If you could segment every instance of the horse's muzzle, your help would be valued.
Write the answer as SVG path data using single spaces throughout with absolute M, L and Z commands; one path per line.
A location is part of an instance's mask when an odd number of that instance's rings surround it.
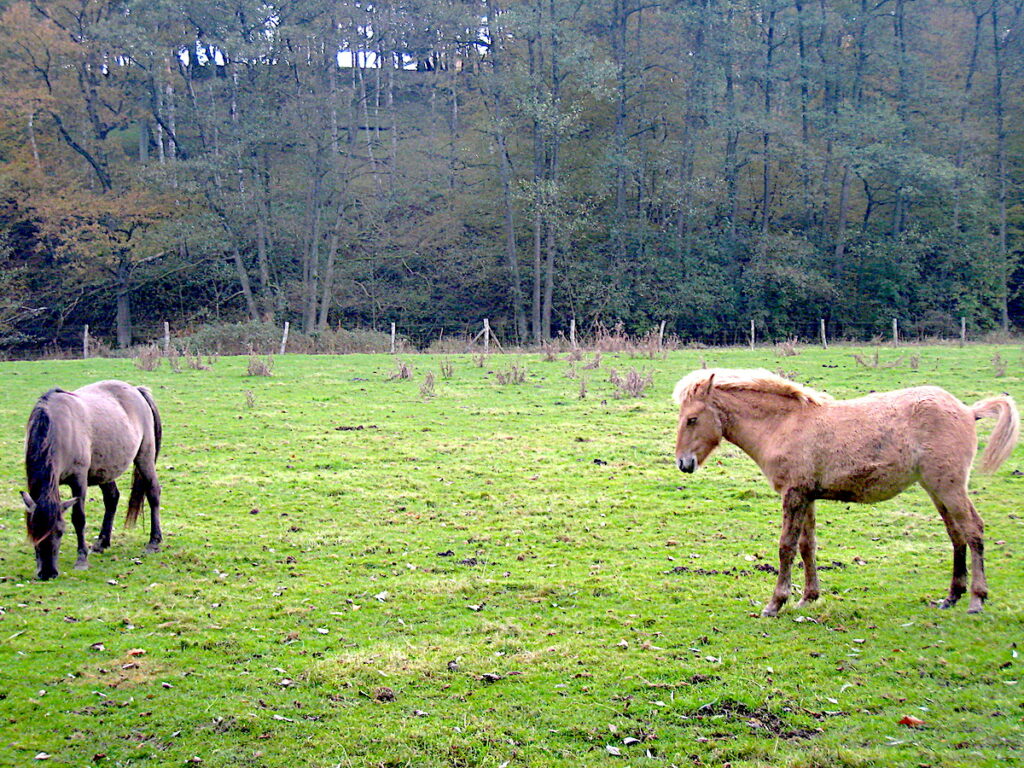
M 685 456 L 677 457 L 676 463 L 679 470 L 685 473 L 693 473 L 697 467 L 697 462 L 696 457 L 692 454 L 690 454 Z

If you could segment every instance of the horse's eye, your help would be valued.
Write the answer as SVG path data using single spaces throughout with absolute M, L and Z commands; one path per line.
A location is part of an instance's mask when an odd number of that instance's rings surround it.
M 687 426 L 692 426 L 696 425 L 697 421 L 697 417 L 689 417 L 686 422 Z

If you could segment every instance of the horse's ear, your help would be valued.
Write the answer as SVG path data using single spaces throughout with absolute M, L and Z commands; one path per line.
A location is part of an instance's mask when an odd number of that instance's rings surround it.
M 707 401 L 713 389 L 715 373 L 711 373 L 704 385 L 700 389 L 698 395 L 699 399 Z
M 35 510 L 36 504 L 28 493 L 24 491 L 21 492 L 22 499 L 28 512 L 31 513 Z
M 61 510 L 62 512 L 73 506 L 78 501 L 77 497 L 72 499 L 68 500 L 61 503 Z

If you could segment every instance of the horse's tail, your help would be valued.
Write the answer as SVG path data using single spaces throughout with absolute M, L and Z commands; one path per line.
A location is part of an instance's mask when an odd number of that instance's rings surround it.
M 126 513 L 125 523 L 126 527 L 134 526 L 142 508 L 144 482 L 137 465 L 134 470 L 132 488 Z M 154 433 L 154 463 L 159 454 L 162 441 L 162 421 L 156 404 L 149 390 L 141 386 L 137 388 L 152 412 Z
M 970 406 L 976 420 L 987 417 L 996 418 L 997 422 L 992 432 L 982 457 L 981 471 L 986 473 L 993 472 L 1007 459 L 1019 439 L 1020 418 L 1014 399 L 1007 395 L 1001 395 L 984 399 Z
M 162 441 L 162 421 L 156 404 L 148 388 L 140 386 L 138 389 L 148 405 L 152 413 L 153 417 L 155 445 L 154 459 L 158 457 Z

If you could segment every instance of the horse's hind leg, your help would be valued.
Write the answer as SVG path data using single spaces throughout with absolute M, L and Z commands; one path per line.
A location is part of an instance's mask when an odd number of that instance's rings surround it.
M 104 515 L 98 536 L 92 548 L 93 552 L 101 552 L 110 546 L 113 525 L 120 494 L 115 481 L 100 484 L 104 505 Z
M 805 578 L 804 590 L 801 598 L 796 607 L 802 607 L 818 599 L 820 592 L 817 572 L 816 557 L 816 547 L 815 514 L 814 503 L 810 502 L 806 509 L 803 526 L 798 545 L 803 563 Z
M 937 605 L 942 608 L 951 608 L 967 590 L 967 548 L 971 549 L 971 596 L 968 613 L 979 613 L 987 596 L 987 585 L 984 570 L 983 522 L 973 506 L 965 490 L 959 488 L 942 496 L 930 490 L 934 502 L 946 526 L 953 548 L 953 562 L 952 577 L 948 596 Z
M 129 504 L 129 518 L 134 519 L 140 513 L 143 498 L 147 498 L 150 508 L 150 538 L 145 548 L 147 552 L 159 551 L 162 535 L 159 510 L 160 506 L 161 487 L 156 474 L 154 462 L 140 459 L 136 463 L 131 494 Z

